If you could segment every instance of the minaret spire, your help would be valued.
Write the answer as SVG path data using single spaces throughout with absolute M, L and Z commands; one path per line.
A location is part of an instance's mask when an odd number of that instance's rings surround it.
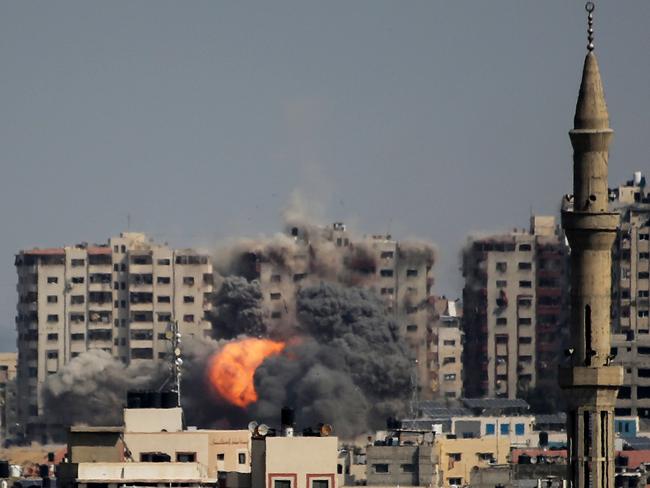
M 608 168 L 609 146 L 612 136 L 602 82 L 593 44 L 593 2 L 587 2 L 588 22 L 588 43 L 574 120 L 574 127 L 569 133 L 573 149 L 573 208 L 562 212 L 562 224 L 569 240 L 571 251 L 571 316 L 570 320 L 571 366 L 560 373 L 561 386 L 567 390 L 568 409 L 567 424 L 570 457 L 569 476 L 573 488 L 614 488 L 614 436 L 613 421 L 617 391 L 623 380 L 622 367 L 611 365 L 611 252 L 619 221 L 618 213 L 608 210 Z

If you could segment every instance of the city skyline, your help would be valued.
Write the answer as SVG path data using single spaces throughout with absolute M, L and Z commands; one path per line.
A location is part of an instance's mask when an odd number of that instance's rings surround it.
M 0 127 L 6 170 L 1 193 L 5 234 L 0 251 L 5 256 L 0 267 L 0 339 L 4 350 L 14 350 L 15 280 L 12 255 L 24 248 L 103 239 L 128 228 L 144 231 L 174 246 L 205 247 L 223 239 L 278 231 L 281 212 L 296 189 L 321 204 L 324 221 L 345 220 L 364 233 L 389 231 L 401 240 L 415 234 L 439 245 L 441 258 L 434 269 L 434 293 L 459 295 L 462 283 L 457 256 L 468 233 L 525 227 L 531 209 L 538 214 L 557 214 L 561 194 L 570 192 L 570 146 L 567 135 L 578 87 L 575 72 L 586 42 L 583 5 L 558 2 L 537 3 L 492 2 L 488 5 L 413 4 L 399 9 L 388 3 L 330 4 L 326 7 L 286 3 L 276 10 L 249 5 L 197 4 L 185 9 L 173 4 L 112 4 L 92 7 L 79 2 L 7 5 L 2 20 L 0 56 L 5 60 L 4 99 L 7 116 Z M 645 24 L 650 5 L 640 1 L 621 7 L 599 2 L 596 23 L 596 43 L 602 70 L 612 74 L 604 81 L 616 136 L 612 146 L 610 184 L 624 183 L 636 169 L 646 170 L 649 99 L 637 96 L 648 86 L 650 68 L 637 60 L 645 44 Z

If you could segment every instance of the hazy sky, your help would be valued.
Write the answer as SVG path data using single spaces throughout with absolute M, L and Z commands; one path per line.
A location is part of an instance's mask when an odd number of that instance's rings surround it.
M 571 189 L 571 149 L 567 133 L 571 126 L 586 41 L 586 19 L 582 1 L 555 0 L 397 1 L 112 1 L 2 2 L 0 9 L 0 150 L 3 171 L 0 181 L 0 349 L 13 350 L 16 282 L 13 256 L 20 248 L 103 241 L 126 228 L 129 213 L 132 230 L 143 230 L 173 245 L 208 245 L 231 236 L 271 233 L 279 229 L 282 209 L 296 190 L 321 208 L 324 221 L 344 220 L 362 232 L 431 239 L 440 247 L 435 293 L 458 294 L 462 283 L 458 269 L 458 252 L 468 233 L 527 226 L 530 211 L 555 214 L 560 196 Z M 596 44 L 615 136 L 610 159 L 610 184 L 622 182 L 636 169 L 649 170 L 650 123 L 649 0 L 596 2 Z

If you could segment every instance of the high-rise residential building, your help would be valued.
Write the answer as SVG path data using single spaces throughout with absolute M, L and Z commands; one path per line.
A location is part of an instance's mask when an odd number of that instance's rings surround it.
M 16 256 L 15 263 L 18 275 L 18 300 L 16 322 L 18 337 L 18 413 L 24 434 L 31 438 L 41 431 L 43 407 L 39 386 L 49 374 L 54 373 L 76 356 L 91 349 L 102 349 L 126 364 L 136 361 L 158 359 L 168 354 L 168 342 L 164 334 L 175 320 L 182 334 L 209 335 L 211 326 L 204 313 L 211 308 L 210 296 L 213 290 L 212 265 L 208 257 L 190 249 L 174 250 L 167 246 L 154 243 L 143 234 L 128 232 L 112 238 L 104 245 L 79 245 L 56 248 L 22 250 Z
M 617 415 L 637 415 L 642 419 L 650 419 L 650 220 L 650 193 L 646 187 L 646 181 L 641 172 L 636 172 L 633 178 L 617 188 L 611 189 L 609 194 L 610 208 L 619 212 L 621 217 L 620 226 L 613 248 L 612 293 L 612 348 L 613 362 L 624 366 L 624 383 L 619 390 L 616 408 Z
M 516 229 L 512 232 L 471 239 L 463 252 L 463 274 L 465 281 L 463 296 L 463 327 L 465 336 L 464 355 L 464 394 L 468 397 L 493 397 L 516 398 L 537 387 L 558 391 L 554 376 L 546 373 L 557 368 L 565 338 L 568 305 L 567 248 L 564 237 L 552 216 L 532 216 L 529 231 Z
M 434 359 L 437 363 L 437 385 L 434 389 L 440 398 L 449 399 L 455 399 L 463 397 L 463 349 L 464 335 L 462 329 L 462 306 L 459 300 L 453 301 L 443 297 L 437 297 L 435 301 L 436 319 L 434 326 L 434 339 L 436 346 L 434 353 Z
M 17 434 L 16 430 L 17 416 L 16 391 L 16 376 L 17 352 L 0 353 L 0 443 L 3 443 L 5 439 L 12 438 Z
M 300 287 L 320 282 L 324 278 L 373 290 L 385 300 L 388 312 L 395 318 L 411 350 L 414 367 L 414 384 L 418 385 L 418 396 L 426 400 L 436 395 L 438 384 L 436 354 L 437 343 L 433 328 L 434 311 L 431 304 L 432 270 L 434 258 L 431 248 L 427 246 L 396 241 L 389 235 L 374 235 L 353 239 L 343 223 L 335 223 L 327 227 L 312 227 L 288 226 L 287 233 L 292 245 L 282 244 L 254 247 L 244 260 L 247 264 L 246 278 L 260 281 L 265 312 L 271 323 L 293 317 L 295 313 L 295 296 Z

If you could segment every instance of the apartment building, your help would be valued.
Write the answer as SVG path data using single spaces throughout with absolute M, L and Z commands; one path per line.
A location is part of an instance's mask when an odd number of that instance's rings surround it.
M 465 336 L 464 357 L 464 394 L 469 397 L 481 396 L 515 398 L 536 387 L 555 389 L 556 375 L 547 373 L 557 369 L 564 343 L 568 310 L 567 287 L 568 253 L 564 238 L 552 217 L 532 216 L 529 230 L 515 230 L 509 233 L 471 239 L 463 252 L 463 275 L 465 279 L 463 294 L 464 309 L 463 326 Z
M 436 390 L 440 398 L 449 399 L 460 399 L 463 395 L 463 364 L 462 360 L 464 335 L 462 329 L 462 306 L 458 300 L 454 301 L 438 296 L 435 300 L 435 309 L 437 314 L 433 330 L 437 345 L 433 359 L 437 362 L 437 380 L 438 384 Z
M 617 188 L 610 190 L 610 209 L 619 211 L 621 216 L 620 227 L 613 249 L 612 292 L 612 350 L 613 362 L 624 366 L 624 385 L 619 390 L 616 411 L 617 415 L 629 415 L 638 416 L 642 419 L 650 419 L 650 221 L 650 198 L 645 179 L 641 172 L 636 172 L 633 178 Z
M 0 444 L 9 438 L 14 437 L 17 433 L 16 429 L 17 417 L 16 390 L 16 375 L 17 353 L 13 352 L 0 353 Z
M 56 248 L 22 250 L 16 256 L 15 263 L 18 275 L 18 300 L 16 322 L 18 337 L 18 413 L 24 434 L 31 438 L 43 431 L 42 402 L 39 386 L 48 375 L 56 372 L 74 357 L 89 349 L 102 349 L 126 364 L 136 361 L 163 358 L 169 353 L 169 343 L 165 336 L 172 321 L 177 321 L 181 334 L 209 335 L 211 323 L 205 319 L 205 312 L 209 310 L 212 290 L 212 266 L 208 257 L 188 249 L 176 250 L 153 242 L 142 233 L 123 233 L 102 245 L 79 245 Z
M 385 300 L 388 313 L 394 317 L 411 349 L 415 372 L 414 383 L 419 385 L 419 395 L 427 399 L 437 393 L 438 383 L 436 350 L 438 341 L 432 329 L 433 311 L 431 298 L 433 255 L 422 247 L 398 242 L 389 235 L 373 235 L 353 240 L 344 223 L 335 223 L 323 228 L 291 226 L 287 229 L 287 235 L 292 241 L 271 250 L 267 248 L 254 249 L 244 258 L 246 278 L 259 280 L 261 286 L 266 317 L 271 321 L 291 320 L 295 315 L 295 295 L 301 287 L 317 283 L 324 279 L 344 282 L 349 285 L 359 286 L 373 290 Z

